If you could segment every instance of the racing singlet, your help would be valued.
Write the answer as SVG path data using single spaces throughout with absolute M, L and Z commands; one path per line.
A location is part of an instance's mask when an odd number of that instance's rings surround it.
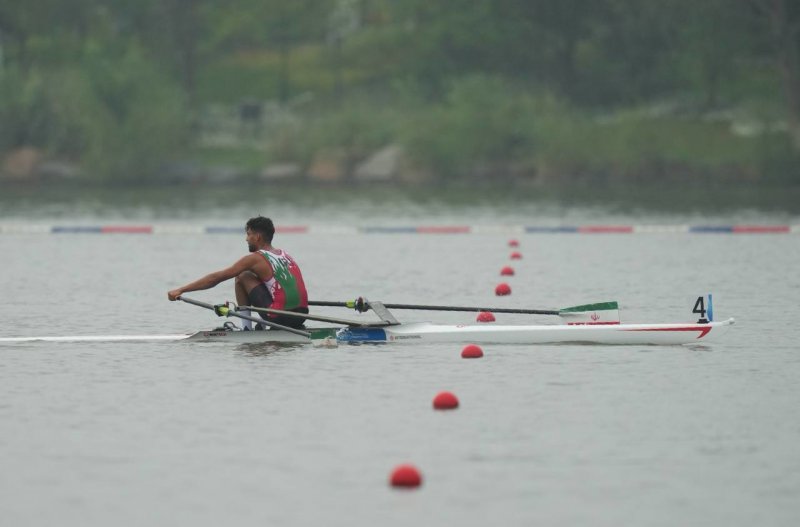
M 265 250 L 258 250 L 268 260 L 273 270 L 273 278 L 264 282 L 273 299 L 270 309 L 290 310 L 301 307 L 308 308 L 308 296 L 300 269 L 292 257 L 280 249 L 278 254 Z

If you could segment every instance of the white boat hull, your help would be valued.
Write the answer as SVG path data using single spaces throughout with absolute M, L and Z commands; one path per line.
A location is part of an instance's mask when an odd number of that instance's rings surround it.
M 339 342 L 441 342 L 487 344 L 539 344 L 578 343 L 623 345 L 628 344 L 651 345 L 672 345 L 702 343 L 715 339 L 727 330 L 734 322 L 732 318 L 727 320 L 702 324 L 638 324 L 518 326 L 504 325 L 445 325 L 426 323 L 412 323 L 393 326 L 336 329 L 332 328 L 310 329 L 312 339 L 280 330 L 258 331 L 202 331 L 186 336 L 184 340 L 195 341 L 264 342 L 308 342 L 327 338 Z
M 201 331 L 191 334 L 169 335 L 127 335 L 0 338 L 0 343 L 45 342 L 97 342 L 170 341 L 251 343 L 307 343 L 316 341 L 333 343 L 342 342 L 363 343 L 397 342 L 500 344 L 553 344 L 564 343 L 626 345 L 672 345 L 704 343 L 714 340 L 727 330 L 735 321 L 731 319 L 703 324 L 618 324 L 596 325 L 540 325 L 520 326 L 487 324 L 479 325 L 446 325 L 427 323 L 414 323 L 377 327 L 323 328 L 308 329 L 312 338 L 281 330 L 256 331 L 226 330 Z

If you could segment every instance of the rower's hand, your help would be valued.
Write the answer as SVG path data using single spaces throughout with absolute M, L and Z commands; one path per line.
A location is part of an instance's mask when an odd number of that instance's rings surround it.
M 175 289 L 168 292 L 167 294 L 170 301 L 175 301 L 179 299 L 182 293 L 183 292 L 179 289 Z
M 354 308 L 356 312 L 363 313 L 368 312 L 370 308 L 368 301 L 362 297 L 358 297 L 354 302 Z

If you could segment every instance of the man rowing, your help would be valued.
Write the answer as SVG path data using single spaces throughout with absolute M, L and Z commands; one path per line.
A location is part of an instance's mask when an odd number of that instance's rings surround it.
M 259 216 L 249 220 L 246 224 L 246 240 L 250 254 L 243 257 L 229 267 L 211 273 L 188 284 L 168 292 L 169 301 L 174 301 L 187 292 L 209 289 L 228 279 L 235 278 L 235 292 L 237 303 L 242 305 L 283 310 L 308 314 L 308 296 L 300 269 L 294 259 L 286 252 L 272 246 L 275 229 L 271 219 Z M 270 322 L 299 329 L 303 326 L 304 318 L 285 315 L 268 315 L 261 312 L 261 317 Z M 243 329 L 253 329 L 251 320 L 242 319 Z M 250 316 L 249 310 L 240 310 L 241 314 Z

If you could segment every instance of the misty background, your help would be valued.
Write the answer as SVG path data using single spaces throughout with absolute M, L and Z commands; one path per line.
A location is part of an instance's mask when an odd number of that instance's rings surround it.
M 334 184 L 376 182 L 435 185 L 482 185 L 545 190 L 610 186 L 621 188 L 667 187 L 772 191 L 774 196 L 794 196 L 800 182 L 800 3 L 783 0 L 668 0 L 656 3 L 636 0 L 291 0 L 31 0 L 24 2 L 0 0 L 0 182 L 5 187 L 64 183 L 101 187 L 205 183 Z

